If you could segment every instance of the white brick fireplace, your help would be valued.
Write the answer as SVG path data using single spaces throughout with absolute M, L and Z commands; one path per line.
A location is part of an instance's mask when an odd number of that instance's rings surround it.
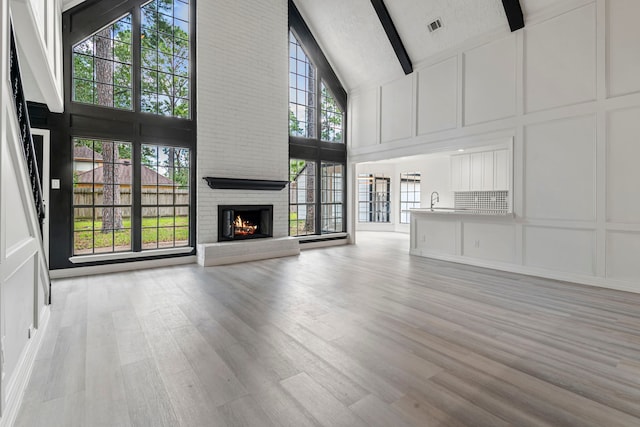
M 286 181 L 288 177 L 288 17 L 286 0 L 272 1 L 248 0 L 237 2 L 222 0 L 210 0 L 197 2 L 198 24 L 207 27 L 207 32 L 198 32 L 197 43 L 198 98 L 197 103 L 198 128 L 197 171 L 197 238 L 200 264 L 211 265 L 220 261 L 216 248 L 222 245 L 240 246 L 239 252 L 259 254 L 261 250 L 277 255 L 281 246 L 289 255 L 298 242 L 288 238 L 288 197 L 287 188 L 277 191 L 211 189 L 202 178 L 206 176 L 228 178 Z M 261 239 L 271 243 L 253 241 L 218 243 L 218 205 L 273 205 L 273 239 Z M 277 245 L 265 250 L 268 245 Z

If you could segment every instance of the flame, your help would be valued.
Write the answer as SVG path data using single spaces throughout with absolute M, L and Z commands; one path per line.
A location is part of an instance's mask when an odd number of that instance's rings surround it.
M 244 220 L 238 215 L 234 221 L 235 235 L 250 235 L 255 233 L 258 227 L 250 222 Z

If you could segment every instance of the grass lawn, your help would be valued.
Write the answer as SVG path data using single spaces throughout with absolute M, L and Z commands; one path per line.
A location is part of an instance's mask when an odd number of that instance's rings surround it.
M 294 236 L 312 234 L 314 233 L 313 229 L 314 224 L 311 224 L 311 230 L 305 230 L 307 224 L 307 220 L 299 220 L 290 218 L 290 230 L 289 235 Z
M 123 218 L 123 229 L 107 233 L 101 233 L 102 221 L 93 221 L 90 219 L 77 219 L 74 223 L 74 253 L 82 252 L 96 248 L 110 248 L 114 246 L 120 248 L 119 250 L 126 250 L 131 248 L 131 222 L 130 218 Z M 188 241 L 189 221 L 187 216 L 179 216 L 177 217 L 145 218 L 142 222 L 142 235 L 143 245 L 152 243 L 173 242 L 175 233 L 175 241 Z

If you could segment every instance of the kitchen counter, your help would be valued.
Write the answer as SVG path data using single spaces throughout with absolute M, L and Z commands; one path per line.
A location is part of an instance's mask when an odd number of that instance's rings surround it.
M 413 214 L 444 215 L 466 215 L 481 216 L 504 217 L 513 217 L 515 216 L 513 212 L 508 212 L 501 210 L 472 209 L 458 209 L 450 207 L 436 207 L 432 208 L 414 208 L 409 210 Z

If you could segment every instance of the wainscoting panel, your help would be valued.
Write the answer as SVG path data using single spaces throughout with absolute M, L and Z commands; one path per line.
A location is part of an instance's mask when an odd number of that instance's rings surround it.
M 463 232 L 462 255 L 474 258 L 511 263 L 515 262 L 515 226 L 511 224 L 491 224 L 485 223 L 463 222 Z
M 595 221 L 595 205 L 596 121 L 593 115 L 553 121 L 526 127 L 524 140 L 525 152 L 524 184 L 525 188 L 525 216 L 528 218 L 585 221 Z
M 640 264 L 638 261 L 638 254 L 640 254 L 640 232 L 618 231 L 608 231 L 606 244 L 607 248 L 607 277 L 615 279 L 629 281 L 637 283 L 640 282 Z
M 382 142 L 387 142 L 412 136 L 412 116 L 415 109 L 413 91 L 414 79 L 412 74 L 382 87 L 381 98 L 381 138 Z
M 515 34 L 468 51 L 464 55 L 464 125 L 470 125 L 513 116 L 516 112 L 516 54 L 517 50 Z
M 640 180 L 640 169 L 637 164 L 640 157 L 640 145 L 639 141 L 640 129 L 640 108 L 612 111 L 608 113 L 607 138 L 607 220 L 611 222 L 640 224 L 640 195 L 638 191 Z
M 418 73 L 418 134 L 422 134 L 451 129 L 455 128 L 457 124 L 457 84 L 458 58 L 454 57 L 426 68 Z
M 608 74 L 607 79 L 608 95 L 612 97 L 640 91 L 640 53 L 640 27 L 637 20 L 640 15 L 640 3 L 636 0 L 607 0 L 607 25 L 608 31 L 607 38 Z
M 363 147 L 379 143 L 379 130 L 377 117 L 378 111 L 378 89 L 372 88 L 361 92 L 348 98 L 351 105 L 351 113 L 349 116 L 351 132 L 351 147 Z
M 558 271 L 588 275 L 595 275 L 595 234 L 594 230 L 525 226 L 524 231 L 524 261 L 526 266 L 542 268 Z
M 596 99 L 596 4 L 590 4 L 535 25 L 526 27 L 524 44 L 525 100 L 526 112 L 532 112 Z

